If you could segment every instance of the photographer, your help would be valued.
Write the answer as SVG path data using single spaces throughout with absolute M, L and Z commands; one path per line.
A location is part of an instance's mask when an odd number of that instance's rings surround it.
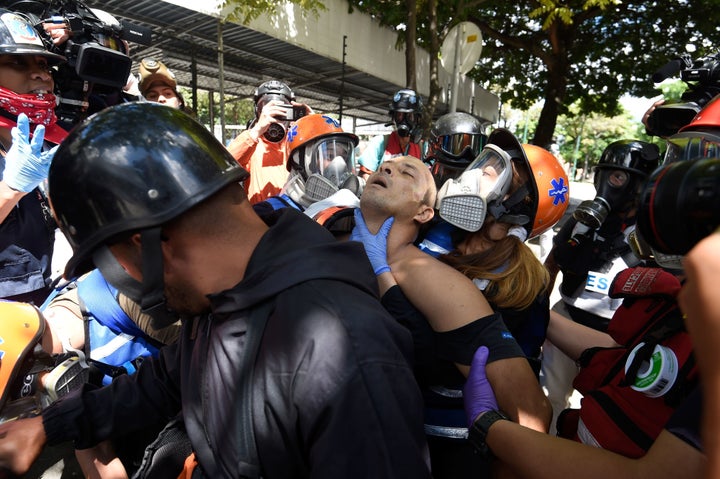
M 0 9 L 0 148 L 2 152 L 2 180 L 0 186 L 0 298 L 41 304 L 50 291 L 51 265 L 54 243 L 55 224 L 50 215 L 47 199 L 39 186 L 46 180 L 54 149 L 49 151 L 44 146 L 44 137 L 57 144 L 68 134 L 56 125 L 54 86 L 51 65 L 64 61 L 63 57 L 46 50 L 37 32 L 25 19 L 7 10 Z
M 694 59 L 687 53 L 676 56 L 653 74 L 652 81 L 657 84 L 678 74 L 687 87 L 678 101 L 668 101 L 661 99 L 654 102 L 643 115 L 642 122 L 648 135 L 657 136 L 665 138 L 675 134 L 691 122 L 696 115 L 714 98 L 720 93 L 720 52 Z
M 255 118 L 247 129 L 230 142 L 227 148 L 238 163 L 251 174 L 245 184 L 250 202 L 254 204 L 280 193 L 288 178 L 287 162 L 289 153 L 287 148 L 286 135 L 291 124 L 300 117 L 313 113 L 309 106 L 295 102 L 295 95 L 285 83 L 277 80 L 271 80 L 260 85 L 254 92 Z

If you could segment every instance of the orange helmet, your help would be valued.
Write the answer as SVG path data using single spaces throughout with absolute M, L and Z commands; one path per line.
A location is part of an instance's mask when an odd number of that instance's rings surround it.
M 528 239 L 538 236 L 556 224 L 562 217 L 566 211 L 569 204 L 569 182 L 566 172 L 555 156 L 545 149 L 531 144 L 523 144 L 522 146 L 530 165 L 537 195 L 536 204 L 536 210 L 531 229 L 528 234 Z
M 334 153 L 318 151 L 324 147 L 335 146 L 339 149 L 333 157 L 341 155 L 351 164 L 347 165 L 354 171 L 354 149 L 358 142 L 358 137 L 351 133 L 343 131 L 338 121 L 328 116 L 319 114 L 311 114 L 300 118 L 295 123 L 289 130 L 287 134 L 287 142 L 289 153 L 288 170 L 296 169 L 306 178 L 314 173 L 322 173 L 321 156 L 326 153 Z
M 28 371 L 33 362 L 29 356 L 40 341 L 45 328 L 45 322 L 38 309 L 32 304 L 7 301 L 0 301 L 0 411 L 4 409 L 8 400 L 16 396 L 16 385 Z

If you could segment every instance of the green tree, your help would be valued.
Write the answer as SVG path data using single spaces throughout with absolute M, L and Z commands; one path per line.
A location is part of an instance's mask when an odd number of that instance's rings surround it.
M 512 86 L 498 92 L 502 99 L 524 108 L 538 100 L 544 100 L 543 109 L 532 143 L 546 145 L 551 141 L 559 115 L 565 113 L 568 105 L 577 104 L 582 113 L 588 114 L 593 112 L 611 116 L 619 113 L 619 98 L 625 93 L 648 97 L 658 94 L 650 78 L 655 71 L 680 52 L 687 43 L 700 43 L 698 53 L 710 54 L 710 46 L 719 42 L 720 31 L 714 17 L 715 1 L 651 1 L 577 0 L 560 1 L 550 0 L 524 0 L 513 2 L 493 0 L 485 3 L 483 11 L 469 17 L 479 26 L 486 39 L 483 58 L 471 74 L 482 83 Z
M 226 126 L 244 126 L 254 118 L 254 104 L 251 98 L 243 98 L 226 96 L 225 103 L 225 122 Z M 203 124 L 210 126 L 210 101 L 209 92 L 204 90 L 198 90 L 196 110 L 196 119 Z M 219 117 L 220 112 L 219 107 L 219 97 L 216 93 L 214 96 L 214 121 L 216 125 L 220 124 Z M 191 90 L 181 87 L 180 91 L 185 99 L 187 105 L 190 105 Z M 226 138 L 231 138 L 237 135 L 237 130 L 228 130 L 226 133 Z
M 648 98 L 659 94 L 651 80 L 652 74 L 691 43 L 697 47 L 696 58 L 712 53 L 714 45 L 720 44 L 720 25 L 717 20 L 715 0 L 622 1 L 614 0 L 479 0 L 472 1 L 452 0 L 437 2 L 434 10 L 430 13 L 431 0 L 417 0 L 417 42 L 430 50 L 431 59 L 438 55 L 432 44 L 435 35 L 441 41 L 449 27 L 465 20 L 474 21 L 484 35 L 483 55 L 470 75 L 482 85 L 499 95 L 502 101 L 523 110 L 540 100 L 544 104 L 532 142 L 544 146 L 551 142 L 559 115 L 566 113 L 569 105 L 578 104 L 581 111 L 587 114 L 594 112 L 611 116 L 620 113 L 619 99 L 624 93 Z M 407 17 L 406 2 L 383 0 L 349 0 L 350 4 L 378 18 L 382 24 L 392 26 L 401 31 Z M 436 93 L 431 91 L 430 104 Z
M 276 0 L 223 0 L 221 3 L 221 16 L 227 20 L 232 21 L 237 21 L 245 24 L 263 14 L 273 15 L 277 11 L 277 7 L 283 3 Z M 325 5 L 319 0 L 287 0 L 292 3 L 300 6 L 304 11 L 317 14 L 320 11 L 326 9 Z

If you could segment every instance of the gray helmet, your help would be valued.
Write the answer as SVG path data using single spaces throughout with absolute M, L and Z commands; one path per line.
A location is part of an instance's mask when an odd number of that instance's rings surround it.
M 462 172 L 478 155 L 487 141 L 487 137 L 483 132 L 483 125 L 475 116 L 462 112 L 452 112 L 441 116 L 433 125 L 430 131 L 430 144 L 426 160 L 432 162 L 432 171 L 439 188 L 448 179 L 458 177 Z
M 164 224 L 212 195 L 228 184 L 241 181 L 248 177 L 248 173 L 240 167 L 223 145 L 202 125 L 179 110 L 152 102 L 131 102 L 109 108 L 91 117 L 78 127 L 63 141 L 55 155 L 48 175 L 50 200 L 58 223 L 74 252 L 66 266 L 65 277 L 71 278 L 90 269 L 92 256 L 96 249 L 120 235 Z M 127 125 L 143 125 L 143 128 L 128 128 Z

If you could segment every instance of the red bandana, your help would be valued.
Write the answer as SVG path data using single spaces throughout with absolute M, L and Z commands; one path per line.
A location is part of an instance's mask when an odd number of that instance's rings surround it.
M 46 126 L 46 130 L 45 139 L 53 143 L 60 143 L 68 133 L 56 124 L 57 118 L 54 111 L 56 104 L 56 98 L 52 93 L 40 94 L 18 94 L 0 86 L 0 109 L 16 118 L 18 114 L 25 113 L 28 117 L 31 124 L 36 125 L 41 124 Z M 16 126 L 15 121 L 0 115 L 0 126 L 10 128 Z

